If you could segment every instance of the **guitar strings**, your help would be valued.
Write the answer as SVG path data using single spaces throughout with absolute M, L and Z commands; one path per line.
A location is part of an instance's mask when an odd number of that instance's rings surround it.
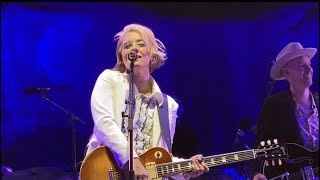
M 152 171 L 156 170 L 156 171 L 160 177 L 166 174 L 166 175 L 170 176 L 169 175 L 177 174 L 176 171 L 184 172 L 189 171 L 193 168 L 191 167 L 190 166 L 190 161 L 186 162 L 179 162 L 173 163 L 170 165 L 166 165 L 160 164 L 156 166 L 156 168 L 149 169 Z M 226 162 L 221 162 L 220 159 L 221 161 L 220 157 L 218 162 L 217 157 L 214 162 L 213 164 L 211 160 L 212 159 L 205 158 L 207 159 L 204 159 L 205 164 L 210 165 L 222 165 L 234 162 L 238 162 L 249 159 L 251 159 L 254 157 L 250 154 L 251 155 L 246 154 L 242 155 L 240 153 L 239 158 L 239 160 L 235 160 L 234 157 L 235 156 L 225 156 L 226 160 Z M 120 179 L 120 172 L 114 172 L 114 177 L 115 179 L 118 178 Z M 180 164 L 180 167 L 177 166 L 177 164 Z
M 216 166 L 228 164 L 236 162 L 239 162 L 247 160 L 254 159 L 253 152 L 252 150 L 247 150 L 243 152 L 241 152 L 238 154 L 226 154 L 225 156 L 219 156 L 219 159 L 215 156 L 207 157 L 204 159 L 204 163 L 208 166 L 210 167 L 212 166 Z M 187 162 L 182 162 L 168 163 L 168 165 L 164 164 L 157 164 L 156 168 L 148 169 L 152 172 L 157 172 L 157 173 L 160 177 L 167 174 L 168 175 L 178 174 L 177 171 L 180 172 L 184 172 L 189 171 L 193 168 L 190 165 L 191 161 L 185 161 Z M 120 172 L 114 172 L 114 176 L 118 178 L 120 178 Z M 239 159 L 235 159 L 235 155 L 237 155 Z M 226 158 L 222 160 L 222 157 Z
M 222 165 L 231 163 L 236 162 L 245 161 L 243 160 L 253 159 L 254 157 L 251 153 L 249 154 L 247 153 L 241 154 L 241 152 L 238 156 L 239 160 L 233 158 L 236 156 L 230 154 L 225 156 L 225 161 L 222 161 L 222 158 L 213 158 L 215 156 L 205 158 L 204 161 L 207 166 Z M 166 174 L 177 174 L 176 171 L 185 172 L 185 171 L 189 171 L 193 168 L 190 166 L 190 162 L 189 161 L 187 162 L 178 162 L 168 165 L 159 164 L 157 167 L 157 171 L 160 176 Z M 179 166 L 175 164 L 180 164 L 180 166 Z M 213 163 L 212 160 L 212 159 L 214 159 Z

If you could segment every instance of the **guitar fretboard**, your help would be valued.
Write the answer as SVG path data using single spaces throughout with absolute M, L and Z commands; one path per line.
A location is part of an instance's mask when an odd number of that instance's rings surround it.
M 255 159 L 254 150 L 243 150 L 245 151 L 241 151 L 234 153 L 229 153 L 204 157 L 203 162 L 209 167 L 218 166 L 227 164 L 232 163 L 248 160 Z M 192 162 L 193 161 L 190 160 L 186 161 L 172 163 L 170 163 L 160 164 L 156 166 L 158 174 L 159 177 L 170 176 L 183 172 L 189 171 L 192 170 Z

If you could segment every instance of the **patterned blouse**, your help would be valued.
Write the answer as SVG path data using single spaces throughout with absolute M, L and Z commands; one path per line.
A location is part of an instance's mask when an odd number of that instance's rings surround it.
M 156 106 L 156 98 L 152 97 L 153 96 L 148 97 L 140 93 L 136 94 L 134 106 L 133 111 L 134 116 L 133 121 L 133 139 L 134 149 L 137 153 L 139 156 L 152 147 L 153 141 L 153 136 L 152 138 L 153 130 L 154 114 Z M 124 118 L 122 122 L 122 131 L 129 141 L 128 126 L 128 122 L 127 118 Z M 125 114 L 129 114 L 129 105 L 127 104 L 125 108 Z

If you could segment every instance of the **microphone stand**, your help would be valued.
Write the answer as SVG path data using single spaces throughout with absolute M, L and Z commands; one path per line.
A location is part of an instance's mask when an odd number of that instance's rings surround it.
M 129 144 L 129 171 L 128 169 L 129 180 L 133 180 L 135 179 L 135 175 L 133 165 L 133 121 L 134 113 L 133 115 L 134 101 L 133 81 L 134 75 L 134 60 L 137 58 L 131 58 L 128 56 L 129 58 L 127 59 L 131 60 L 130 67 L 129 86 L 129 100 L 126 100 L 125 104 L 129 104 L 129 113 L 128 115 L 124 115 L 124 112 L 122 112 L 122 118 L 127 117 L 128 117 L 128 126 Z
M 248 132 L 239 128 L 236 133 L 235 139 L 233 144 L 234 146 L 234 151 L 241 151 L 246 149 L 250 149 L 246 143 L 244 142 L 244 138 Z M 248 164 L 245 162 L 237 162 L 235 169 L 236 167 L 237 176 L 241 176 L 240 175 L 246 180 L 250 180 L 250 176 L 248 170 Z M 239 179 L 238 177 L 237 179 Z
M 73 171 L 72 178 L 73 180 L 77 180 L 76 175 L 77 177 L 77 171 L 76 148 L 76 132 L 75 123 L 79 121 L 80 122 L 85 125 L 85 122 L 81 120 L 75 116 L 70 112 L 66 110 L 57 104 L 47 97 L 47 92 L 41 92 L 42 97 L 66 113 L 66 115 L 70 118 L 69 121 L 72 125 L 72 133 L 73 151 Z

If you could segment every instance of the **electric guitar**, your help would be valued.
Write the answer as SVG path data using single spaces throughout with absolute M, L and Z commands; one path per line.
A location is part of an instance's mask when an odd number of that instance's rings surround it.
M 316 177 L 319 177 L 319 149 L 312 151 L 298 144 L 294 143 L 286 143 L 286 149 L 287 147 L 288 158 L 284 159 L 285 166 L 281 168 L 274 168 L 265 167 L 266 174 L 270 173 L 275 174 L 281 174 L 279 175 L 274 177 L 268 180 L 275 180 L 279 179 L 284 180 L 282 179 L 291 180 L 313 180 L 315 176 Z M 287 168 L 292 168 L 296 169 L 297 172 L 291 173 L 287 172 L 283 172 L 289 169 Z
M 102 180 L 106 179 L 115 180 L 125 179 L 125 177 L 122 170 L 117 163 L 110 149 L 105 146 L 102 146 L 97 148 L 87 155 L 83 161 L 80 170 L 80 180 Z M 148 172 L 152 180 L 159 180 L 163 178 L 168 177 L 184 172 L 191 171 L 192 169 L 192 160 L 187 160 L 179 162 L 172 162 L 172 157 L 170 153 L 161 147 L 153 147 L 138 157 Z M 234 152 L 223 154 L 204 157 L 203 162 L 209 167 L 219 166 L 242 161 L 256 159 L 256 158 L 264 160 L 283 159 L 287 158 L 287 150 L 285 145 L 275 143 L 277 144 L 272 145 L 262 146 L 257 149 L 252 149 Z

